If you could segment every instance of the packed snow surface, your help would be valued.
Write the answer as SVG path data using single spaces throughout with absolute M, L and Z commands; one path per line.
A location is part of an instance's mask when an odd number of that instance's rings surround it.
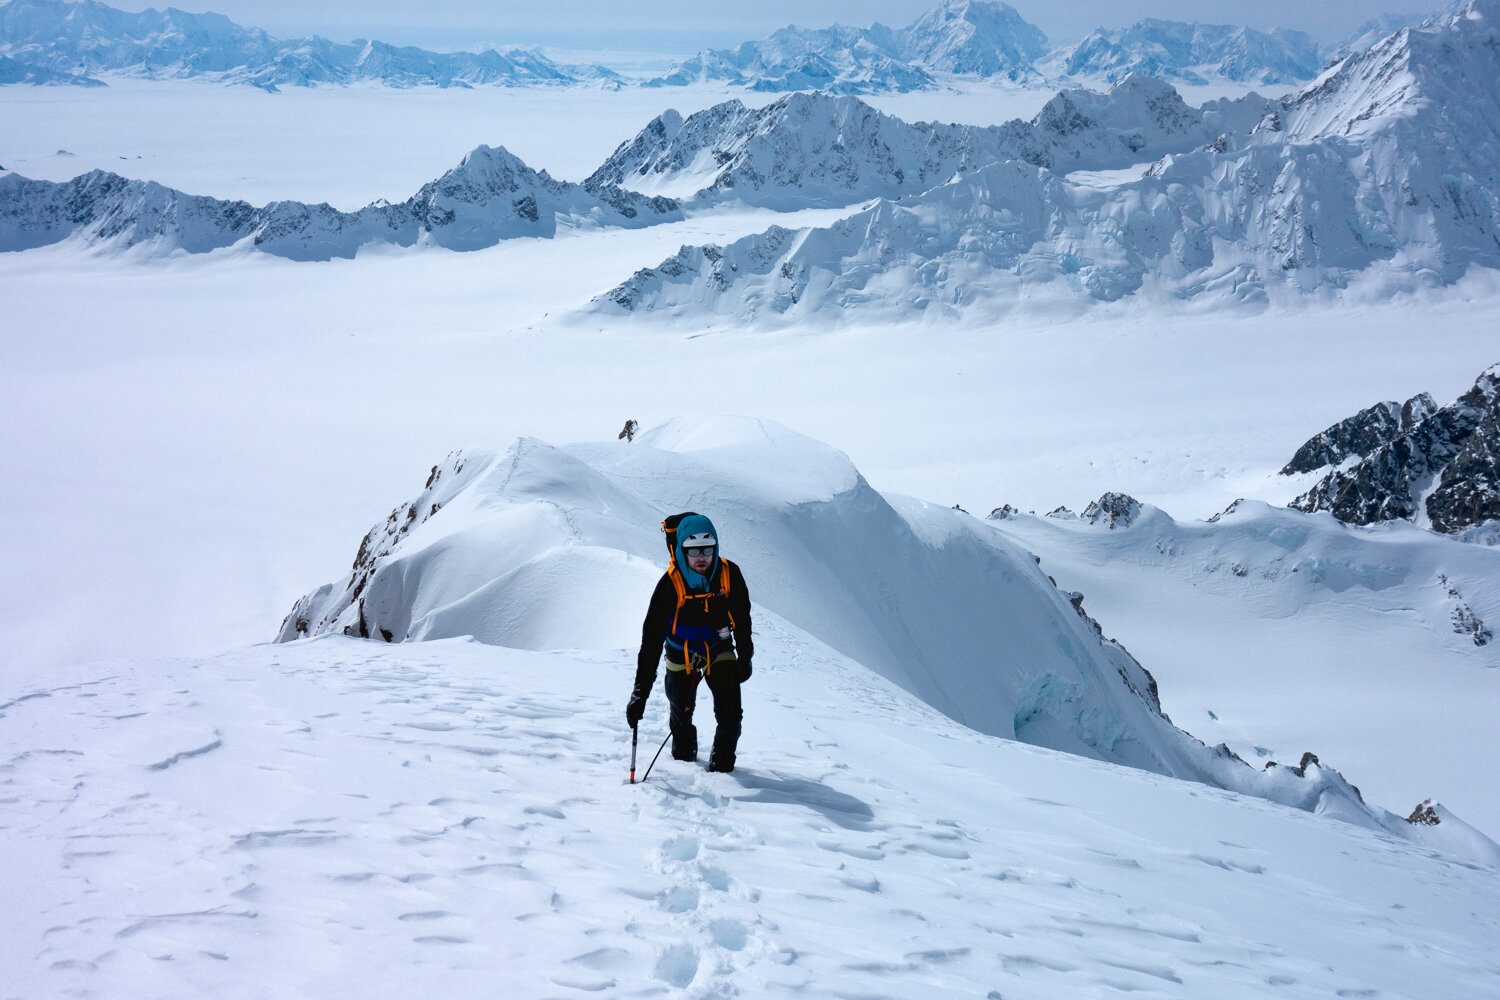
M 1187 999 L 1367 995 L 1424 1000 L 1489 996 L 1499 979 L 1500 875 L 1379 833 L 1205 787 L 974 734 L 771 615 L 758 619 L 757 671 L 747 686 L 742 766 L 727 776 L 664 758 L 644 784 L 626 784 L 631 741 L 621 711 L 633 671 L 632 651 L 533 652 L 451 640 L 395 646 L 334 636 L 199 659 L 77 665 L 8 687 L 0 703 L 7 905 L 0 926 L 9 996 L 299 997 L 652 995 L 1101 997 L 1127 991 Z M 666 727 L 659 692 L 641 727 L 639 774 Z

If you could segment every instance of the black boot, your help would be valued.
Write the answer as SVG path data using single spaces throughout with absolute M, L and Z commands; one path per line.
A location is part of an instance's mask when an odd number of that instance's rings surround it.
M 676 738 L 674 733 L 672 752 L 673 759 L 685 761 L 697 761 L 697 747 L 696 734 L 690 737 Z
M 707 770 L 713 772 L 734 772 L 735 760 L 734 754 L 715 750 L 711 754 Z

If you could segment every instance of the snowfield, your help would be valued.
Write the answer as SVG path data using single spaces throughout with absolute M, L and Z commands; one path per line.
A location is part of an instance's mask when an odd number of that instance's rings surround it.
M 7 996 L 275 997 L 664 995 L 1105 997 L 1126 991 L 1165 997 L 1485 997 L 1499 981 L 1500 875 L 1364 829 L 1191 784 L 974 734 L 772 617 L 763 616 L 739 770 L 722 776 L 664 758 L 644 784 L 626 784 L 630 743 L 620 707 L 634 669 L 631 651 L 529 652 L 455 640 L 392 646 L 336 636 L 194 660 L 115 662 L 55 670 L 4 707 L 6 906 Z M 659 691 L 642 726 L 642 770 L 665 723 Z

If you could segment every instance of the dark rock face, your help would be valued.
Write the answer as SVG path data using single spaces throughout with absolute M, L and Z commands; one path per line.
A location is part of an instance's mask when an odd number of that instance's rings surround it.
M 1131 496 L 1121 493 L 1109 492 L 1087 505 L 1081 517 L 1093 524 L 1103 524 L 1112 530 L 1118 527 L 1128 527 L 1141 513 L 1141 504 Z
M 1323 467 L 1338 465 L 1351 455 L 1368 456 L 1380 446 L 1390 442 L 1438 409 L 1429 394 L 1423 393 L 1402 404 L 1392 401 L 1382 402 L 1336 424 L 1304 443 L 1282 471 L 1283 475 L 1311 472 Z
M 1479 385 L 1459 402 L 1472 401 L 1476 409 L 1483 406 L 1478 424 L 1457 455 L 1443 471 L 1437 488 L 1427 499 L 1427 511 L 1435 529 L 1450 534 L 1473 525 L 1500 519 L 1500 395 L 1494 384 L 1496 369 L 1490 369 L 1487 401 L 1482 399 Z
M 1483 372 L 1472 389 L 1448 407 L 1436 408 L 1427 393 L 1415 397 L 1397 410 L 1395 403 L 1380 403 L 1330 428 L 1305 444 L 1282 474 L 1309 471 L 1358 455 L 1363 460 L 1347 469 L 1333 471 L 1290 506 L 1308 512 L 1326 510 L 1347 523 L 1367 524 L 1396 519 L 1413 519 L 1423 512 L 1436 530 L 1451 534 L 1500 518 L 1500 365 Z M 1421 510 L 1422 494 L 1431 489 Z

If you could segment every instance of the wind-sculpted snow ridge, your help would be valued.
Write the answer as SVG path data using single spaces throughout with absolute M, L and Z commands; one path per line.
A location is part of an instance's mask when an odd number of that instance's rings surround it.
M 1001 309 L 1024 287 L 1052 284 L 1066 294 L 1109 302 L 1151 286 L 1159 293 L 1183 299 L 1206 295 L 1259 303 L 1285 288 L 1298 293 L 1341 289 L 1366 271 L 1398 286 L 1454 283 L 1472 266 L 1500 267 L 1500 1 L 1472 0 L 1458 17 L 1419 29 L 1407 29 L 1333 68 L 1301 94 L 1281 105 L 1250 99 L 1185 110 L 1134 77 L 1088 108 L 1077 91 L 1063 93 L 1039 115 L 1015 160 L 989 165 L 919 196 L 880 202 L 831 227 L 797 232 L 774 230 L 726 246 L 691 247 L 596 298 L 596 308 L 718 314 L 747 319 L 861 305 L 903 312 L 963 310 L 982 301 Z M 1120 166 L 1125 150 L 1147 159 L 1152 149 L 1201 137 L 1207 128 L 1218 131 L 1199 148 L 1171 150 L 1137 178 L 1080 176 L 1075 171 Z M 1160 130 L 1125 128 L 1119 110 L 1144 107 L 1142 117 Z M 1114 97 L 1126 84 L 1133 101 Z
M 1063 72 L 1073 76 L 1101 78 L 1113 82 L 1134 73 L 1190 84 L 1205 84 L 1215 79 L 1266 84 L 1302 84 L 1317 76 L 1325 64 L 1313 39 L 1301 32 L 1278 29 L 1269 34 L 1244 27 L 1145 19 L 1125 29 L 1099 29 L 1054 58 Z
M 275 202 L 258 209 L 245 202 L 189 195 L 148 181 L 131 180 L 98 170 L 64 183 L 33 180 L 14 174 L 0 176 L 0 251 L 21 251 L 70 239 L 122 249 L 146 244 L 158 252 L 200 253 L 237 245 L 300 261 L 353 257 L 361 247 L 373 244 L 438 246 L 454 250 L 479 250 L 511 237 L 553 237 L 560 224 L 637 227 L 682 217 L 676 203 L 603 185 L 588 189 L 535 171 L 504 149 L 479 146 L 454 168 L 400 204 L 379 202 L 348 214 L 321 203 Z
M 1481 540 L 1494 540 L 1494 534 L 1481 529 L 1500 521 L 1500 368 L 1500 364 L 1482 372 L 1470 390 L 1450 405 L 1439 408 L 1425 392 L 1398 409 L 1393 402 L 1378 404 L 1325 430 L 1304 445 L 1282 473 L 1308 472 L 1337 465 L 1291 505 L 1302 511 L 1328 511 L 1343 522 L 1364 525 L 1399 519 L 1412 520 L 1447 534 L 1473 532 Z M 1354 455 L 1359 460 L 1346 466 L 1340 465 Z
M 875 23 L 867 29 L 837 25 L 822 29 L 782 28 L 760 42 L 746 42 L 731 50 L 706 50 L 672 67 L 665 75 L 647 81 L 646 86 L 678 86 L 707 81 L 721 81 L 759 91 L 814 89 L 837 94 L 861 94 L 928 89 L 937 86 L 934 73 L 1041 84 L 1042 78 L 1033 63 L 1048 51 L 1045 35 L 1007 4 L 985 0 L 947 0 L 901 30 Z
M 291 41 L 276 39 L 259 29 L 243 27 L 216 13 L 195 14 L 172 8 L 131 13 L 89 0 L 8 0 L 0 5 L 0 55 L 7 55 L 54 75 L 53 79 L 23 81 L 97 83 L 89 74 L 112 72 L 154 79 L 207 76 L 229 83 L 248 84 L 273 91 L 280 85 L 345 84 L 367 80 L 397 87 L 427 85 L 442 87 L 554 85 L 618 77 L 603 67 L 563 67 L 538 52 L 525 50 L 440 53 L 364 39 L 342 45 L 317 36 Z
M 1000 160 L 1018 160 L 1059 170 L 1123 168 L 1203 145 L 1224 131 L 1246 131 L 1277 106 L 1255 97 L 1190 108 L 1169 84 L 1133 76 L 1103 94 L 1082 90 L 1061 91 L 1031 120 L 990 127 L 906 121 L 881 113 L 855 97 L 795 93 L 757 110 L 734 99 L 684 118 L 675 111 L 667 111 L 618 148 L 585 184 L 609 184 L 706 203 L 728 200 L 775 208 L 848 205 L 878 197 L 898 198 L 925 192 L 955 177 Z
M 963 512 L 875 492 L 842 453 L 763 421 L 724 418 L 667 424 L 628 444 L 553 446 L 524 438 L 505 453 L 459 452 L 432 470 L 423 493 L 365 536 L 349 579 L 323 586 L 298 600 L 281 628 L 280 642 L 332 632 L 401 642 L 469 635 L 483 642 L 529 649 L 633 647 L 646 601 L 664 562 L 658 525 L 664 514 L 689 507 L 711 514 L 726 555 L 743 566 L 757 611 L 757 628 L 805 636 L 872 670 L 975 731 L 1251 794 L 1410 838 L 1435 836 L 1371 806 L 1335 771 L 1315 764 L 1257 772 L 1223 749 L 1213 750 L 1175 728 L 1161 712 L 1152 676 L 1046 577 L 1029 554 Z M 1444 835 L 1459 839 L 1465 828 L 1455 822 Z

